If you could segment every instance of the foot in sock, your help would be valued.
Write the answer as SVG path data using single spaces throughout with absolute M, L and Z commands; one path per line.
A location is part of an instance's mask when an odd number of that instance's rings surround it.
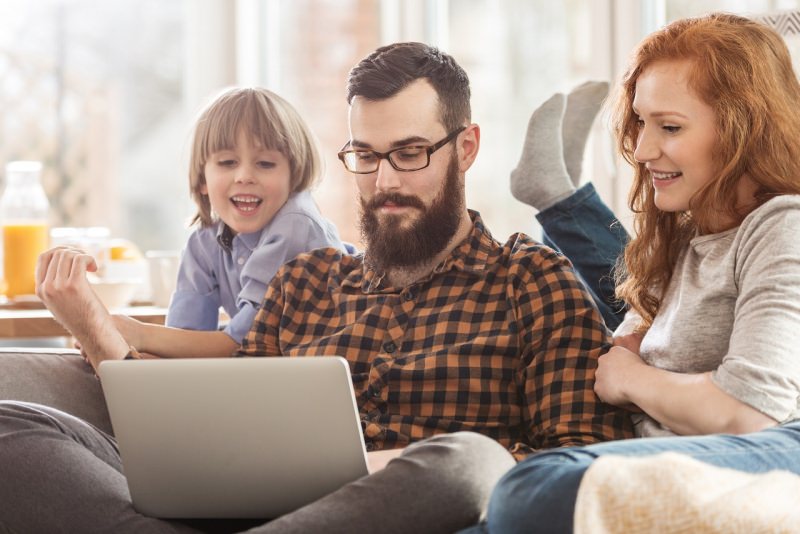
M 516 168 L 511 172 L 510 181 L 511 192 L 515 198 L 541 211 L 572 194 L 575 188 L 567 172 L 564 162 L 562 148 L 562 125 L 567 99 L 562 93 L 556 93 L 535 110 L 530 118 L 520 160 Z
M 574 88 L 567 97 L 567 102 L 562 125 L 562 140 L 563 156 L 568 175 L 576 188 L 580 183 L 585 146 L 594 120 L 602 104 L 608 93 L 608 82 L 588 81 Z

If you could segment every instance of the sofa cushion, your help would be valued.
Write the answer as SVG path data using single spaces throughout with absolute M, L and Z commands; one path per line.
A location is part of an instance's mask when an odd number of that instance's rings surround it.
M 94 374 L 90 365 L 86 363 L 77 351 L 68 349 L 38 349 L 0 348 L 0 400 L 14 400 L 38 403 L 56 408 L 85 420 L 108 434 L 113 433 L 100 383 Z

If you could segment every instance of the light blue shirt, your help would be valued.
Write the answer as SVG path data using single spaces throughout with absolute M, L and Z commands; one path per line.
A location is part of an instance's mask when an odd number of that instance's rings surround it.
M 182 256 L 175 292 L 172 297 L 166 321 L 167 326 L 196 330 L 218 330 L 220 305 L 231 318 L 224 332 L 240 344 L 251 327 L 268 285 L 280 267 L 300 254 L 321 247 L 333 247 L 345 250 L 334 225 L 322 216 L 308 191 L 291 194 L 286 202 L 267 225 L 259 232 L 236 235 L 220 221 L 210 227 L 197 229 L 190 236 Z

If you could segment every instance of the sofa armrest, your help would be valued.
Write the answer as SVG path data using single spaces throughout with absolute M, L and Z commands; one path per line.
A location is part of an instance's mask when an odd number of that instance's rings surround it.
M 93 373 L 91 366 L 84 361 L 78 351 L 69 349 L 40 349 L 0 348 L 0 399 L 30 402 L 46 405 L 63 411 L 80 418 L 112 436 L 112 429 L 100 383 Z

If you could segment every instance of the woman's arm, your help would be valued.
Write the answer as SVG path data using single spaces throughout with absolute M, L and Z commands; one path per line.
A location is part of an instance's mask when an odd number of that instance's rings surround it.
M 719 433 L 741 434 L 760 430 L 777 425 L 777 421 L 729 395 L 713 383 L 710 372 L 697 374 L 676 373 L 649 366 L 636 354 L 621 346 L 615 346 L 606 354 L 600 357 L 596 374 L 595 391 L 603 401 L 619 406 L 634 404 L 654 419 L 677 434 L 685 435 Z
M 609 403 L 634 403 L 659 423 L 680 434 L 728 432 L 737 433 L 759 430 L 797 417 L 797 399 L 800 394 L 800 359 L 796 356 L 800 342 L 800 244 L 796 231 L 800 223 L 800 196 L 786 195 L 771 200 L 750 214 L 736 231 L 721 238 L 697 242 L 687 253 L 688 260 L 679 266 L 680 271 L 672 281 L 676 286 L 668 290 L 657 321 L 647 333 L 647 361 L 652 361 L 656 367 L 650 367 L 640 358 L 636 347 L 615 347 L 599 360 L 597 394 Z
M 141 322 L 129 317 L 116 315 L 114 321 L 116 326 L 128 343 L 140 351 L 166 358 L 188 358 L 227 357 L 232 355 L 240 345 L 224 332 L 216 330 L 206 331 L 188 330 Z

